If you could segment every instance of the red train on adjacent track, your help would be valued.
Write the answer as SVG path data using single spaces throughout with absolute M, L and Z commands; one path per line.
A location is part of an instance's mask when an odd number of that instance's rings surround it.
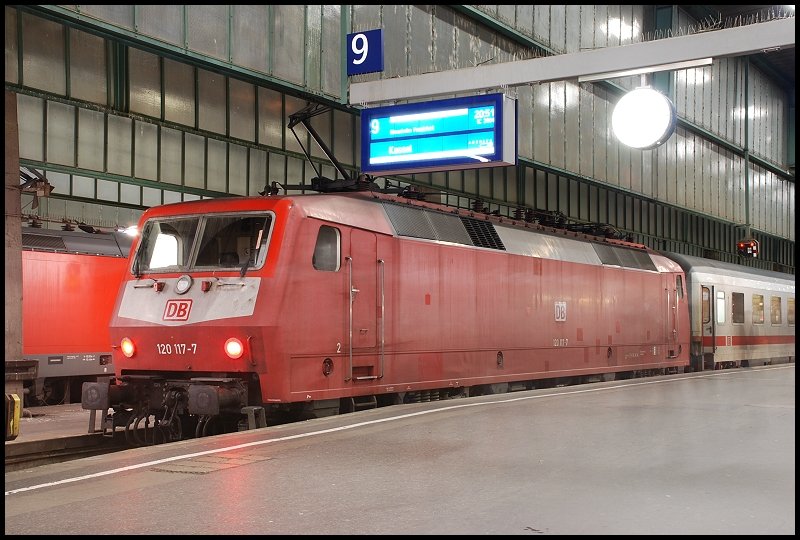
M 125 274 L 132 237 L 117 232 L 92 234 L 81 231 L 67 231 L 22 227 L 22 313 L 23 359 L 37 361 L 37 377 L 27 383 L 25 401 L 27 405 L 50 405 L 72 401 L 71 396 L 80 397 L 82 382 L 96 380 L 97 376 L 113 376 L 111 345 L 108 328 L 119 284 Z
M 576 382 L 725 366 L 794 360 L 794 276 L 721 263 L 709 264 L 698 274 L 691 265 L 700 261 L 680 260 L 641 245 L 367 191 L 345 193 L 229 198 L 171 204 L 148 209 L 141 219 L 126 278 L 122 281 L 110 325 L 115 381 L 83 384 L 83 408 L 108 411 L 108 426 L 143 427 L 154 417 L 156 441 L 237 429 L 251 408 L 266 410 L 268 418 L 305 418 L 405 402 L 423 401 Z M 767 322 L 751 309 L 761 298 L 773 310 Z M 715 359 L 716 344 L 730 348 L 723 360 Z M 723 277 L 733 268 L 739 282 Z M 725 318 L 733 301 L 736 318 Z M 720 280 L 708 289 L 707 278 Z

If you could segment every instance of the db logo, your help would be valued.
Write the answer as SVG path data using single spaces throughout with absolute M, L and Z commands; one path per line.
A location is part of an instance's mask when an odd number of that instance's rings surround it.
M 192 300 L 188 299 L 184 300 L 167 300 L 165 311 L 163 316 L 163 320 L 168 321 L 184 321 L 188 320 L 189 315 L 192 303 Z

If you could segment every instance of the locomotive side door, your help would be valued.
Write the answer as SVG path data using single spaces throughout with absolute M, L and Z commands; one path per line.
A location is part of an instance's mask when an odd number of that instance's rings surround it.
M 377 258 L 376 235 L 367 231 L 352 229 L 350 237 L 350 255 L 345 258 L 346 266 L 345 270 L 348 274 L 347 286 L 350 290 L 349 297 L 349 320 L 348 324 L 349 338 L 348 350 L 349 360 L 348 379 L 362 380 L 378 378 L 378 315 L 380 295 L 378 289 L 379 262 Z
M 667 334 L 667 358 L 675 358 L 679 355 L 677 350 L 678 340 L 678 314 L 679 302 L 683 295 L 682 282 L 681 277 L 677 275 L 668 274 L 668 279 L 666 292 L 667 294 L 667 319 L 668 323 Z

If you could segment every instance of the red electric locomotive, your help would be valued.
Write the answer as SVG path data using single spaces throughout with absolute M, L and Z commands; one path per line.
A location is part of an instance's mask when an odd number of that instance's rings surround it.
M 235 428 L 247 407 L 264 408 L 270 417 L 282 413 L 311 417 L 388 404 L 527 388 L 567 380 L 681 371 L 689 365 L 690 339 L 689 310 L 684 272 L 678 263 L 643 246 L 368 191 L 346 193 L 230 198 L 171 204 L 148 209 L 142 216 L 126 279 L 121 284 L 111 324 L 116 381 L 83 384 L 83 408 L 113 411 L 106 422 L 113 426 L 142 427 L 154 416 L 166 439 L 182 438 L 190 427 L 197 435 Z
M 37 378 L 29 383 L 25 400 L 27 405 L 70 403 L 72 396 L 79 397 L 82 382 L 114 374 L 111 362 L 111 346 L 108 328 L 118 286 L 126 271 L 132 238 L 125 234 L 116 232 L 92 234 L 85 232 L 22 227 L 22 313 L 23 359 L 38 361 Z

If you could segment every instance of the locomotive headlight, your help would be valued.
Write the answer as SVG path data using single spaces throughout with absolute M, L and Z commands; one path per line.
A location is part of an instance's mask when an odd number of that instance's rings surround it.
M 122 352 L 126 357 L 131 358 L 135 353 L 135 347 L 133 341 L 129 338 L 126 337 L 121 340 L 120 347 Z
M 232 359 L 237 359 L 241 357 L 244 351 L 243 344 L 239 339 L 235 338 L 230 338 L 225 342 L 224 349 L 226 354 Z
M 193 282 L 192 277 L 188 275 L 181 275 L 176 283 L 175 289 L 177 294 L 183 294 L 187 292 L 191 286 Z

